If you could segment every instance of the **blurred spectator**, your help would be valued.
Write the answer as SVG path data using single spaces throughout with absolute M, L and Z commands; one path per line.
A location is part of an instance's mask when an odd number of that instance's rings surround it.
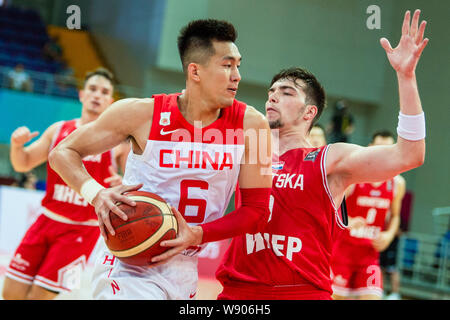
M 36 184 L 38 180 L 36 175 L 31 171 L 26 173 L 21 174 L 20 180 L 18 182 L 18 186 L 22 188 L 29 189 L 36 189 Z
M 57 35 L 52 35 L 49 39 L 44 45 L 42 53 L 45 60 L 49 62 L 55 62 L 64 63 L 63 56 L 63 51 L 62 47 L 58 44 L 59 38 Z
M 327 144 L 324 128 L 319 124 L 314 124 L 310 131 L 309 136 L 308 138 L 312 146 L 317 148 L 323 146 Z
M 27 189 L 31 189 L 35 190 L 38 179 L 36 175 L 31 171 L 28 172 L 20 174 L 19 179 L 12 183 L 11 186 L 13 186 Z
M 0 0 L 0 7 L 6 7 L 10 4 L 10 0 Z
M 349 138 L 354 129 L 353 125 L 354 121 L 353 117 L 349 111 L 345 101 L 344 100 L 340 100 L 335 103 L 334 109 L 334 113 L 330 122 L 327 128 L 327 130 L 330 135 L 330 143 L 341 142 L 349 142 Z
M 23 65 L 21 64 L 17 64 L 16 67 L 7 74 L 8 87 L 15 90 L 30 91 L 32 91 L 33 85 L 31 78 L 27 72 L 25 70 Z

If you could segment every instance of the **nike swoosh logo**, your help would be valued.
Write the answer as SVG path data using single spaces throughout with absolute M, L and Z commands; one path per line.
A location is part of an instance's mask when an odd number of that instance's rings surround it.
M 196 293 L 195 291 L 192 295 L 192 292 L 189 296 L 190 300 L 191 299 L 196 295 Z
M 169 131 L 164 131 L 163 127 L 160 132 L 161 135 L 165 135 L 170 134 L 179 130 L 180 129 L 177 129 Z

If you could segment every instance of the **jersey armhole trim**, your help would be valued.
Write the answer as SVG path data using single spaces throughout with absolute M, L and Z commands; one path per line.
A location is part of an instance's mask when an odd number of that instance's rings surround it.
M 59 125 L 54 134 L 52 138 L 52 140 L 49 148 L 49 152 L 54 148 L 57 138 L 58 138 L 62 128 L 65 122 L 64 121 L 60 121 Z
M 330 145 L 327 145 L 324 150 L 321 158 L 321 162 L 320 162 L 322 178 L 323 186 L 328 196 L 334 210 L 335 218 L 338 225 L 341 229 L 346 229 L 346 227 L 339 215 L 338 210 L 335 204 L 331 193 L 329 187 L 327 179 L 326 164 L 326 158 L 328 150 Z

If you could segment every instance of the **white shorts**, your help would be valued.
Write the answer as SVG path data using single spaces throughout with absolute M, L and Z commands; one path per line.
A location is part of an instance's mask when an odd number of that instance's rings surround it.
M 152 268 L 135 266 L 123 263 L 109 252 L 103 242 L 103 250 L 99 250 L 95 264 L 92 279 L 93 298 L 99 300 L 190 300 L 195 298 L 198 280 L 197 256 L 193 257 L 182 255 L 175 256 L 165 264 Z

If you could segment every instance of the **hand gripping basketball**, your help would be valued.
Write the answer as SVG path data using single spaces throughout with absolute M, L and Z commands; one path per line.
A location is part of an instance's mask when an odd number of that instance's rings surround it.
M 180 212 L 176 208 L 170 207 L 177 220 L 178 228 L 178 233 L 176 238 L 172 240 L 165 240 L 160 243 L 161 247 L 168 247 L 167 251 L 157 256 L 154 256 L 151 261 L 154 263 L 152 266 L 157 266 L 165 263 L 173 257 L 186 249 L 191 246 L 196 246 L 201 244 L 203 235 L 203 230 L 200 226 L 196 226 L 190 227 L 185 220 Z
M 135 206 L 136 204 L 134 201 L 124 195 L 124 193 L 132 191 L 136 191 L 142 187 L 142 183 L 137 185 L 119 185 L 114 187 L 101 190 L 93 200 L 92 204 L 95 208 L 96 213 L 98 217 L 99 226 L 102 235 L 106 240 L 107 235 L 105 227 L 111 235 L 116 235 L 111 223 L 109 213 L 112 212 L 118 216 L 122 219 L 126 221 L 127 220 L 127 216 L 116 204 L 120 202 L 126 204 L 130 206 Z

